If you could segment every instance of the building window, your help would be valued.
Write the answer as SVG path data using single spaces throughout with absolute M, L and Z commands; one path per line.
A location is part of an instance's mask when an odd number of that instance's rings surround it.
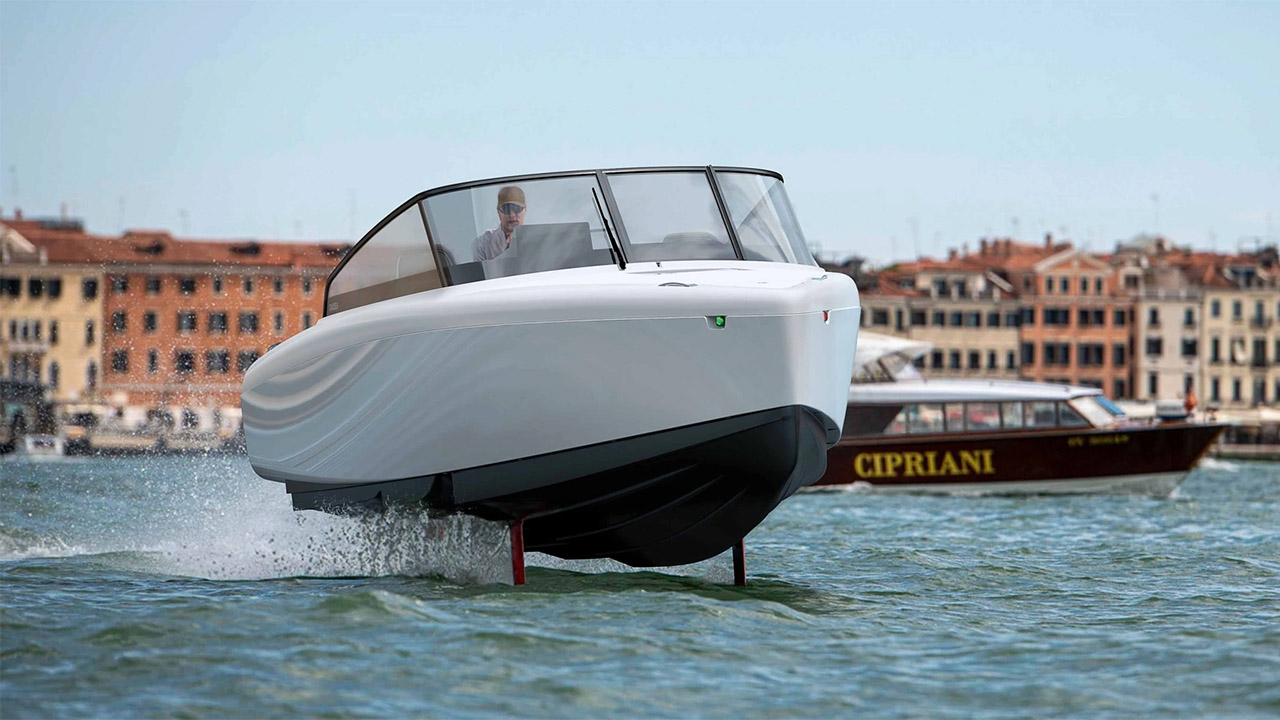
M 1238 403 L 1241 399 L 1241 382 L 1238 378 L 1232 380 L 1232 400 Z
M 312 313 L 308 311 L 302 314 L 302 322 L 304 330 L 310 328 L 312 324 Z
M 961 367 L 961 361 L 960 352 L 957 350 L 953 350 L 949 352 L 949 368 L 953 370 L 959 370 Z
M 127 319 L 125 311 L 115 311 L 112 315 L 112 331 L 115 333 L 122 333 L 126 331 L 127 327 Z
M 158 325 L 158 314 L 154 311 L 148 311 L 144 313 L 144 332 L 148 333 L 152 333 L 156 332 Z
M 1157 357 L 1162 356 L 1163 350 L 1163 339 L 1159 337 L 1148 337 L 1145 341 L 1145 351 L 1148 356 Z
M 1071 346 L 1067 343 L 1043 342 L 1044 363 L 1046 366 L 1053 365 L 1070 365 Z
M 92 345 L 95 341 L 95 324 L 93 320 L 87 320 L 85 323 L 85 345 Z
M 284 281 L 283 277 L 278 275 L 273 277 L 273 289 L 275 294 L 279 295 L 283 294 L 284 290 Z
M 208 350 L 206 353 L 206 371 L 211 374 L 224 374 L 229 372 L 229 351 L 225 350 Z
M 1052 294 L 1054 289 L 1054 279 L 1051 277 L 1045 277 L 1045 290 L 1046 294 Z
M 980 360 L 980 352 L 975 350 L 968 351 L 968 368 L 974 370 L 980 369 L 981 365 Z
M 1242 302 L 1238 300 L 1232 302 L 1232 320 L 1242 320 Z
M 185 276 L 179 279 L 179 289 L 182 295 L 193 295 L 196 291 L 196 278 L 191 276 Z
M 1126 395 L 1126 382 L 1122 379 L 1115 379 L 1113 382 L 1113 399 L 1123 399 Z
M 86 366 L 86 385 L 91 391 L 96 389 L 97 381 L 97 364 L 93 361 L 89 361 Z
M 933 325 L 937 327 L 943 327 L 946 325 L 945 318 L 945 313 L 941 311 L 933 311 Z
M 254 285 L 252 276 L 247 276 L 247 275 L 243 277 L 243 293 L 246 295 L 252 295 Z
M 1191 307 L 1184 309 L 1184 319 L 1183 326 L 1187 328 L 1194 327 L 1195 323 L 1194 316 L 1194 311 Z
M 128 371 L 128 350 L 115 350 L 112 354 L 111 369 L 116 373 L 124 373 Z
M 1060 278 L 1060 288 L 1062 293 L 1065 294 L 1069 293 L 1069 278 L 1065 276 Z
M 179 333 L 190 333 L 197 331 L 197 325 L 196 312 L 192 311 L 179 311 L 177 314 L 177 328 Z
M 871 311 L 871 324 L 874 326 L 884 326 L 889 324 L 889 320 L 888 311 L 884 309 L 879 309 L 873 308 Z
M 987 315 L 987 327 L 1001 327 L 1001 313 L 997 312 L 989 312 Z
M 1024 366 L 1029 366 L 1035 364 L 1035 344 L 1027 342 L 1029 343 L 1022 343 L 1021 350 L 1021 364 Z
M 256 350 L 243 350 L 238 352 L 237 359 L 237 371 L 243 373 L 258 359 L 259 355 Z
M 1158 373 L 1152 372 L 1148 374 L 1148 396 L 1153 399 L 1157 398 L 1158 394 Z
M 44 280 L 41 278 L 32 277 L 28 279 L 28 289 L 30 297 L 35 298 L 42 297 L 44 290 Z
M 1020 311 L 1006 312 L 1005 318 L 1007 327 L 1019 327 L 1021 323 L 1021 315 Z
M 1095 288 L 1095 294 L 1099 295 L 1103 294 L 1104 282 L 1102 277 L 1097 277 L 1094 282 Z
M 1081 366 L 1089 366 L 1098 367 L 1104 365 L 1104 358 L 1105 354 L 1104 345 L 1097 343 L 1080 343 L 1077 348 L 1078 357 L 1078 361 Z
M 910 321 L 912 326 L 927 326 L 927 313 L 922 310 L 912 310 L 910 313 Z
M 158 370 L 158 359 L 159 355 L 158 351 L 154 349 L 150 349 L 148 352 L 148 357 L 147 368 L 149 373 L 156 373 Z
M 223 277 L 219 275 L 213 276 L 211 281 L 213 293 L 219 295 L 223 294 Z
M 1013 350 L 1007 351 L 1006 358 L 1006 369 L 1011 370 L 1015 370 L 1017 366 L 1016 357 L 1016 353 Z
M 302 278 L 302 288 L 304 295 L 310 295 L 313 289 L 312 286 L 312 278 L 308 276 Z
M 997 354 L 995 350 L 989 350 L 987 354 L 987 369 L 994 370 L 998 369 Z
M 59 387 L 60 379 L 60 367 L 58 362 L 54 361 L 49 364 L 49 383 L 50 387 L 56 389 Z
M 1122 309 L 1116 309 L 1113 314 L 1113 325 L 1116 327 L 1123 327 L 1126 323 L 1125 311 Z
M 1112 363 L 1114 367 L 1124 367 L 1126 363 L 1126 345 L 1123 343 L 1115 343 L 1113 346 L 1113 359 Z
M 209 312 L 207 320 L 209 334 L 225 334 L 227 331 L 228 320 L 226 312 Z
M 278 310 L 274 312 L 273 320 L 274 324 L 274 331 L 278 334 L 284 332 L 284 313 Z
M 116 275 L 111 277 L 112 287 L 113 294 L 123 294 L 128 292 L 128 276 Z
M 1212 376 L 1210 386 L 1210 401 L 1215 402 L 1219 402 L 1221 399 L 1220 384 L 1220 378 Z
M 963 317 L 963 313 L 958 311 L 949 312 L 948 324 L 953 327 L 962 327 L 964 322 Z
M 1198 353 L 1198 343 L 1197 339 L 1187 339 L 1183 338 L 1181 342 L 1181 355 L 1184 357 L 1195 357 Z
M 239 331 L 243 334 L 250 334 L 258 332 L 258 312 L 241 312 L 238 317 L 239 323 Z
M 981 312 L 970 312 L 965 314 L 965 327 L 981 327 Z
M 0 277 L 0 294 L 7 296 L 16 298 L 21 296 L 21 278 L 17 277 Z
M 1048 307 L 1044 309 L 1044 325 L 1051 326 L 1065 327 L 1070 325 L 1070 310 L 1067 308 L 1058 308 Z
M 1154 307 L 1149 309 L 1148 324 L 1153 327 L 1160 327 L 1159 309 Z
M 84 300 L 92 300 L 96 298 L 98 294 L 98 282 L 96 278 L 85 278 L 82 282 L 82 295 Z
M 1219 363 L 1222 361 L 1221 354 L 1221 341 L 1219 337 L 1211 337 L 1210 354 L 1210 363 Z
M 942 369 L 944 365 L 944 353 L 940 350 L 933 350 L 931 356 L 931 367 L 934 369 Z
M 175 350 L 175 360 L 174 365 L 175 371 L 181 374 L 189 374 L 195 371 L 195 353 L 191 350 Z
M 147 295 L 158 295 L 161 291 L 162 279 L 158 276 L 147 276 L 145 283 L 145 290 Z
M 59 324 L 57 320 L 51 320 L 49 327 L 49 341 L 51 345 L 57 345 L 59 340 Z

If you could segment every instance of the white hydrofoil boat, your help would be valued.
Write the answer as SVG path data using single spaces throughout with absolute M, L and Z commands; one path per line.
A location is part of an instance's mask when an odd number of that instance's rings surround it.
M 635 566 L 675 565 L 703 560 L 734 546 L 784 498 L 823 475 L 827 450 L 840 438 L 859 320 L 858 294 L 852 279 L 818 268 L 805 244 L 778 174 L 767 171 L 716 167 L 672 167 L 527 175 L 448 186 L 421 193 L 397 208 L 358 243 L 329 277 L 323 320 L 266 353 L 245 375 L 242 398 L 247 449 L 257 474 L 285 484 L 295 507 L 337 510 L 409 502 L 520 524 L 525 548 L 567 558 L 610 557 Z

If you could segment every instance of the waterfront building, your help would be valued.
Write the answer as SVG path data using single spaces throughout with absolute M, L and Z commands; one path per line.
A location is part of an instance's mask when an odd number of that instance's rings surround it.
M 222 427 L 224 418 L 237 416 L 242 373 L 269 348 L 320 319 L 326 276 L 350 247 L 344 243 L 178 240 L 165 231 L 128 231 L 118 237 L 86 234 L 78 221 L 24 221 L 16 217 L 3 220 L 6 253 L 0 297 L 6 325 L 2 357 L 9 378 L 23 377 L 45 385 L 64 413 L 89 412 L 103 416 L 122 429 L 137 429 L 159 419 L 162 426 L 213 431 Z M 54 279 L 54 298 L 47 290 Z
M 101 326 L 103 265 L 110 257 L 109 240 L 86 235 L 80 222 L 66 219 L 23 219 L 19 213 L 13 218 L 0 219 L 0 370 L 8 380 L 30 383 L 43 388 L 49 400 L 62 403 L 93 399 L 99 391 L 102 378 Z

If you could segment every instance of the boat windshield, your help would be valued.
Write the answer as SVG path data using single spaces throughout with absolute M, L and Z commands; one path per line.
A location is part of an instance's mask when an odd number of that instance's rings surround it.
M 386 299 L 442 287 L 522 274 L 583 267 L 682 260 L 742 260 L 817 265 L 806 244 L 780 179 L 763 171 L 708 168 L 654 168 L 515 177 L 493 182 L 470 184 L 423 193 L 381 223 L 354 248 L 330 277 L 326 302 L 327 314 Z
M 1118 416 L 1114 414 L 1106 407 L 1112 403 L 1102 396 L 1084 396 L 1070 400 L 1070 405 L 1091 425 L 1098 427 L 1109 427 L 1115 424 Z

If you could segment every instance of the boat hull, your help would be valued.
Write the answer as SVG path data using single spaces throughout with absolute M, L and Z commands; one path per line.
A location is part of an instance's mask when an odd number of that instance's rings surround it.
M 726 551 L 753 528 L 784 499 L 823 474 L 829 422 L 802 406 L 769 410 L 603 444 L 428 477 L 338 487 L 302 482 L 286 483 L 296 509 L 365 509 L 377 511 L 397 503 L 419 503 L 448 512 L 464 512 L 492 520 L 523 522 L 525 548 L 568 559 L 611 558 L 637 567 L 694 563 Z
M 1163 497 L 1172 493 L 1221 433 L 1224 425 L 1176 423 L 1118 428 L 1006 432 L 984 435 L 923 435 L 844 438 L 828 453 L 828 468 L 815 487 L 855 486 L 880 491 L 968 494 L 1053 494 L 1103 492 L 1131 492 Z

